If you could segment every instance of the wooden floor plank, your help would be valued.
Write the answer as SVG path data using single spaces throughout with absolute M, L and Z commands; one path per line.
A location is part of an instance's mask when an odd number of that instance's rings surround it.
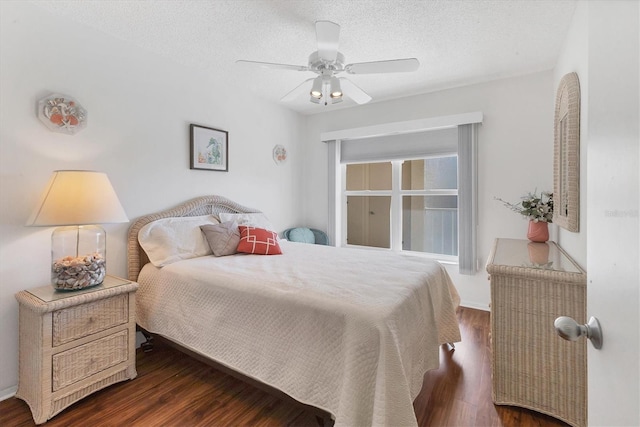
M 166 345 L 157 342 L 154 351 L 149 353 L 137 352 L 138 377 L 133 380 L 113 385 L 82 400 L 47 422 L 46 427 L 98 426 L 103 427 L 136 427 L 263 426 L 268 427 L 291 426 L 319 426 L 315 414 L 290 401 L 279 398 L 213 368 Z M 493 405 L 491 398 L 491 375 L 489 333 L 489 312 L 460 307 L 458 314 L 463 341 L 452 351 L 444 346 L 440 350 L 441 367 L 425 374 L 423 388 L 413 404 L 420 426 L 539 427 L 567 427 L 565 423 L 542 414 L 519 408 Z M 0 402 L 0 427 L 29 427 L 34 426 L 28 406 L 16 397 Z

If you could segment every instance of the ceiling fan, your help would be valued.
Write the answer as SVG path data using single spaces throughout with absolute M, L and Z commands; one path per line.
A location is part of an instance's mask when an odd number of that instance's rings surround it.
M 399 72 L 409 72 L 417 70 L 419 66 L 419 62 L 416 58 L 412 58 L 345 64 L 344 55 L 338 51 L 338 45 L 340 29 L 339 25 L 330 21 L 316 21 L 317 50 L 310 55 L 306 66 L 239 60 L 235 63 L 242 64 L 256 65 L 264 68 L 292 70 L 297 71 L 311 71 L 319 75 L 317 77 L 308 79 L 281 98 L 281 101 L 291 101 L 307 90 L 309 91 L 310 101 L 314 103 L 327 105 L 341 102 L 344 94 L 359 104 L 367 103 L 373 98 L 345 77 L 335 77 L 340 73 L 345 72 L 349 74 L 369 74 Z

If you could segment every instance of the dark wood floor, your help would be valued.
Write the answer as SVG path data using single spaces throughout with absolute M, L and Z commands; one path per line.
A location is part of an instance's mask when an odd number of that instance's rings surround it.
M 70 426 L 178 426 L 182 427 L 207 426 L 319 426 L 315 415 L 292 402 L 280 399 L 212 368 L 165 345 L 157 345 L 152 353 L 137 352 L 138 378 L 111 386 L 88 397 L 62 412 L 47 423 L 47 427 Z M 426 373 L 423 388 L 414 404 L 419 425 L 424 426 L 567 426 L 558 420 L 524 409 L 494 406 L 491 401 L 491 379 L 488 335 L 490 313 L 461 307 L 458 314 L 463 340 L 453 352 L 441 348 L 441 365 L 439 369 Z M 20 399 L 13 398 L 0 402 L 0 427 L 34 426 L 28 406 Z

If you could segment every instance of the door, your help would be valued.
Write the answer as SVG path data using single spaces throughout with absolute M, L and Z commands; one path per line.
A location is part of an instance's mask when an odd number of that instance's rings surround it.
M 347 235 L 346 240 L 348 244 L 359 245 L 367 246 L 368 242 L 368 215 L 369 209 L 367 197 L 355 196 L 347 197 Z M 368 189 L 368 170 L 366 164 L 353 164 L 347 166 L 346 181 L 346 190 L 359 190 Z
M 369 203 L 368 238 L 368 246 L 383 248 L 390 248 L 390 221 L 391 197 L 387 196 L 369 197 Z
M 590 426 L 640 426 L 640 321 L 639 224 L 640 192 L 639 121 L 640 109 L 639 64 L 639 2 L 625 2 L 589 2 L 588 23 L 588 46 L 589 64 L 586 91 L 589 106 L 581 115 L 587 122 L 587 239 L 588 315 L 599 318 L 603 332 L 603 347 L 598 351 L 588 344 L 588 417 Z
M 346 239 L 348 244 L 367 246 L 368 244 L 368 219 L 369 205 L 367 197 L 355 196 L 349 196 L 347 199 L 347 237 Z
M 390 223 L 391 197 L 387 196 L 369 197 L 368 242 L 368 246 L 383 248 L 390 248 Z M 387 162 L 383 163 L 374 163 L 368 164 L 368 174 L 369 189 L 374 190 L 391 190 L 392 184 L 392 170 L 391 163 Z

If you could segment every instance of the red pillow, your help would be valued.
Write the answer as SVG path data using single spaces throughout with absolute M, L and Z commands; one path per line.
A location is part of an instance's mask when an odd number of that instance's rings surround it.
M 264 229 L 247 226 L 239 226 L 240 236 L 240 241 L 237 248 L 237 252 L 263 255 L 273 255 L 282 253 L 277 241 L 277 233 Z

